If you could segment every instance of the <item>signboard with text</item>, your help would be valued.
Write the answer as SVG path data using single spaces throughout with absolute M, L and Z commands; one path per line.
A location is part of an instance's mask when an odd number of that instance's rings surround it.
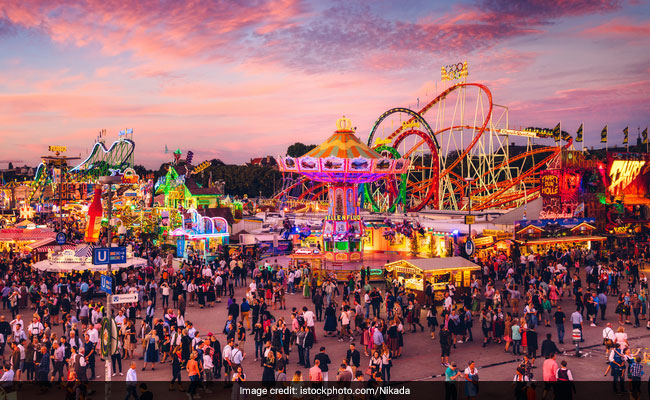
M 94 248 L 93 251 L 93 258 L 92 256 L 93 265 L 99 265 L 118 264 L 122 264 L 126 263 L 127 257 L 126 251 L 126 247 L 112 247 L 110 248 Z

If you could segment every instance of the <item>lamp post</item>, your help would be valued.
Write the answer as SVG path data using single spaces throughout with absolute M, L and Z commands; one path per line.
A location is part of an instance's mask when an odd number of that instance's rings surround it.
M 469 222 L 471 222 L 471 212 L 472 206 L 471 191 L 471 187 L 473 180 L 471 177 L 468 177 L 464 179 L 467 184 L 468 192 L 468 210 Z M 471 240 L 471 223 L 468 224 L 469 229 L 468 234 L 468 240 Z
M 111 222 L 112 216 L 112 185 L 121 183 L 121 176 L 103 176 L 99 178 L 99 182 L 102 184 L 108 185 L 108 201 L 107 205 L 108 221 L 108 228 L 107 237 L 109 252 L 109 257 L 107 267 L 107 274 L 111 276 L 110 250 L 111 246 L 112 236 Z M 110 354 L 106 357 L 105 370 L 105 381 L 110 382 L 111 380 L 111 356 Z M 106 316 L 110 321 L 112 317 L 111 296 L 108 292 L 106 295 Z M 109 348 L 110 350 L 110 343 Z

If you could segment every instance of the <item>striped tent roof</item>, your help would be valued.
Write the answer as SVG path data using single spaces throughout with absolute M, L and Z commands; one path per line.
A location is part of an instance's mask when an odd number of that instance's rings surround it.
M 346 158 L 351 159 L 361 157 L 369 159 L 378 159 L 382 157 L 379 154 L 360 141 L 352 131 L 337 131 L 324 142 L 303 156 L 304 157 L 324 158 L 331 157 Z
M 89 245 L 84 246 L 76 248 L 75 257 L 92 257 L 93 250 L 93 246 Z

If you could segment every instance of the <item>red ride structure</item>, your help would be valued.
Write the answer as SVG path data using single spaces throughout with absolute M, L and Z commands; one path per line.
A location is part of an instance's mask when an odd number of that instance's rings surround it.
M 484 84 L 460 82 L 448 87 L 417 111 L 404 107 L 393 108 L 380 115 L 370 131 L 367 145 L 388 159 L 409 159 L 410 168 L 403 174 L 385 176 L 364 185 L 365 208 L 378 212 L 419 211 L 426 209 L 442 209 L 455 210 L 468 209 L 468 186 L 473 211 L 494 208 L 511 208 L 539 197 L 539 172 L 560 154 L 562 148 L 569 148 L 572 143 L 572 138 L 562 146 L 535 146 L 541 137 L 538 133 L 508 128 L 508 107 L 494 104 L 491 91 Z M 306 180 L 297 179 L 277 194 L 276 199 L 291 197 L 305 201 L 321 199 L 326 192 L 325 185 L 307 185 Z M 517 147 L 517 152 L 513 154 L 509 145 L 515 137 L 526 143 Z

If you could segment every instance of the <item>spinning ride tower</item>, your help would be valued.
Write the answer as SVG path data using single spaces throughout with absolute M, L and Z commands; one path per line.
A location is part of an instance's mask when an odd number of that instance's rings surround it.
M 337 130 L 323 143 L 301 157 L 280 157 L 279 167 L 282 172 L 298 173 L 308 179 L 328 185 L 328 213 L 323 223 L 323 238 L 325 259 L 334 262 L 360 262 L 363 257 L 362 240 L 365 229 L 364 223 L 359 213 L 358 193 L 358 184 L 370 183 L 391 176 L 399 177 L 408 170 L 410 160 L 403 158 L 392 158 L 384 157 L 361 142 L 355 135 L 350 120 L 344 117 L 337 121 Z

